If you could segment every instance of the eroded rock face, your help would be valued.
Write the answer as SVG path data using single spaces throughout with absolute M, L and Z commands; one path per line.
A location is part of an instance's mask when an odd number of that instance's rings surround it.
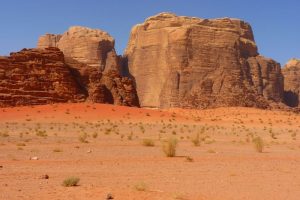
M 43 50 L 39 49 L 25 49 L 16 53 L 11 53 L 9 57 L 0 57 L 0 107 L 7 106 L 29 105 L 46 104 L 60 102 L 77 102 L 85 99 L 85 95 L 79 88 L 68 67 L 64 62 L 64 58 L 63 53 L 56 48 L 48 48 Z
M 284 67 L 282 70 L 283 76 L 284 74 L 284 100 L 286 104 L 292 107 L 295 107 L 300 106 L 300 60 L 298 59 L 291 59 Z
M 59 41 L 62 36 L 63 35 L 57 34 L 59 35 L 53 34 L 46 34 L 43 36 L 39 37 L 37 48 L 44 49 L 44 48 L 53 47 L 57 47 Z
M 138 106 L 139 104 L 135 88 L 132 81 L 128 78 L 120 76 L 118 72 L 110 69 L 107 73 L 103 73 L 98 70 L 92 71 L 89 68 L 86 75 L 84 71 L 80 73 L 75 69 L 66 64 L 63 53 L 57 48 L 53 47 L 43 49 L 25 49 L 17 53 L 13 53 L 8 57 L 0 57 L 0 107 L 28 105 L 37 105 L 54 103 L 75 102 L 80 102 L 87 101 L 99 103 L 107 103 L 128 106 Z M 81 64 L 83 67 L 88 68 L 85 64 Z
M 73 26 L 75 27 L 70 27 L 68 31 L 61 35 L 49 34 L 40 37 L 37 46 L 38 48 L 53 47 L 57 47 L 64 53 L 66 62 L 70 65 L 74 65 L 74 62 L 78 62 L 94 68 L 100 69 L 100 71 L 119 70 L 119 58 L 116 53 L 114 47 L 115 40 L 106 32 L 101 30 L 78 26 Z
M 128 68 L 130 75 L 134 77 L 141 106 L 148 107 L 182 107 L 203 108 L 221 106 L 249 106 L 265 108 L 269 106 L 270 101 L 279 102 L 283 99 L 283 79 L 279 64 L 272 60 L 259 56 L 250 25 L 240 20 L 225 18 L 212 20 L 186 17 L 180 17 L 170 13 L 162 13 L 156 16 L 148 18 L 144 23 L 136 25 L 131 32 L 130 39 L 125 54 L 128 61 Z
M 42 48 L 49 47 L 54 45 L 60 49 L 65 55 L 65 61 L 71 69 L 71 70 L 80 86 L 85 92 L 87 96 L 87 101 L 102 103 L 107 103 L 130 106 L 139 106 L 139 104 L 135 88 L 132 81 L 125 77 L 121 77 L 121 58 L 116 53 L 114 47 L 114 39 L 106 32 L 96 29 L 92 29 L 84 27 L 76 26 L 70 28 L 68 31 L 61 35 L 46 34 L 46 35 L 40 37 L 37 47 Z

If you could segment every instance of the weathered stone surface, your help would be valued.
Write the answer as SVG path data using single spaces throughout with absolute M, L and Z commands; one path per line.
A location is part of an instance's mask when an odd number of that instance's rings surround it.
M 284 89 L 284 83 L 283 76 L 281 72 L 281 68 L 280 64 L 271 59 L 263 57 L 264 56 L 258 56 L 254 57 L 248 57 L 247 61 L 250 67 L 251 78 L 248 80 L 253 83 L 256 90 L 259 94 L 264 96 L 265 99 L 270 100 L 274 102 L 281 102 L 283 97 Z
M 81 87 L 85 92 L 88 97 L 86 100 L 99 103 L 107 103 L 130 106 L 138 106 L 139 104 L 135 88 L 132 81 L 127 78 L 120 76 L 121 72 L 120 65 L 121 67 L 121 58 L 116 53 L 114 47 L 114 39 L 106 32 L 100 30 L 77 26 L 71 28 L 61 36 L 58 42 L 56 42 L 56 46 L 64 53 L 66 62 L 71 69 Z M 50 46 L 55 43 L 53 34 L 51 37 L 47 35 L 40 37 L 38 44 L 38 48 L 43 48 L 46 46 Z
M 57 47 L 64 53 L 66 62 L 71 65 L 75 61 L 101 70 L 101 72 L 105 70 L 119 70 L 119 64 L 118 66 L 119 58 L 115 51 L 114 46 L 115 40 L 106 32 L 101 30 L 78 26 L 70 27 L 68 31 L 61 35 L 47 34 L 40 37 L 37 46 L 39 48 L 51 47 L 53 46 Z
M 23 49 L 22 51 L 15 53 L 11 53 L 9 57 L 0 57 L 0 107 L 7 106 L 29 105 L 44 104 L 59 102 L 76 102 L 84 100 L 85 96 L 79 88 L 68 67 L 64 62 L 64 58 L 63 53 L 56 48 L 48 48 L 43 50 L 39 49 Z
M 133 81 L 127 77 L 121 77 L 117 71 L 115 71 L 111 70 L 106 73 L 104 73 L 102 78 L 100 82 L 99 82 L 104 90 L 106 90 L 110 92 L 109 96 L 111 95 L 114 104 L 118 105 L 135 106 L 139 106 L 139 102 L 136 94 L 136 90 L 134 86 Z
M 62 36 L 63 35 L 57 34 L 59 35 L 53 34 L 46 34 L 43 36 L 39 37 L 37 48 L 44 49 L 44 48 L 53 47 L 57 47 L 59 41 Z
M 77 69 L 71 67 L 65 63 L 63 53 L 57 48 L 51 47 L 44 49 L 25 49 L 17 53 L 13 53 L 8 57 L 0 57 L 0 107 L 27 105 L 34 105 L 54 103 L 89 101 L 99 103 L 106 103 L 129 106 L 139 106 L 135 88 L 132 81 L 126 77 L 121 77 L 117 71 L 110 70 L 104 74 L 100 71 L 83 64 L 79 63 L 77 67 L 82 66 L 80 73 Z
M 282 70 L 282 72 L 284 76 L 284 100 L 286 104 L 292 107 L 295 107 L 300 106 L 300 59 L 291 59 L 284 67 Z
M 136 25 L 132 30 L 127 48 L 124 55 L 128 61 L 128 68 L 130 75 L 134 77 L 141 106 L 150 107 L 182 107 L 203 108 L 219 106 L 249 106 L 265 108 L 269 106 L 269 101 L 281 102 L 283 93 L 283 80 L 279 64 L 272 60 L 259 56 L 250 25 L 242 20 L 226 18 L 209 20 L 189 17 L 180 17 L 170 13 L 162 13 L 153 17 L 148 18 L 144 23 Z

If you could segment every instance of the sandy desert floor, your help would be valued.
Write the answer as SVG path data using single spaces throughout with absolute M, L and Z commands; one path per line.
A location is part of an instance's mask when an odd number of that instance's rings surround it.
M 300 196 L 300 116 L 293 113 L 278 111 L 269 111 L 250 108 L 221 108 L 201 111 L 176 109 L 168 110 L 150 110 L 99 104 L 59 104 L 43 106 L 8 108 L 0 109 L 0 200 L 29 200 L 42 199 L 65 200 L 105 199 L 109 193 L 117 200 L 253 200 L 299 200 Z M 177 138 L 178 144 L 176 157 L 166 157 L 162 149 L 163 142 L 170 137 Z M 65 188 L 62 184 L 65 179 L 72 176 L 80 178 L 79 186 Z M 258 135 L 264 140 L 264 149 L 262 153 L 257 152 L 252 141 Z M 154 146 L 146 146 L 145 141 L 154 142 Z M 195 141 L 201 141 L 199 146 L 194 145 Z M 47 174 L 49 179 L 43 178 Z

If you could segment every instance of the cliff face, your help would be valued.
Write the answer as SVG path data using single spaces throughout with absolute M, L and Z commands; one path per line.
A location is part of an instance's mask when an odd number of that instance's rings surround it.
M 119 71 L 119 58 L 116 53 L 114 47 L 115 40 L 106 32 L 98 29 L 91 29 L 86 27 L 74 26 L 75 27 L 70 27 L 68 31 L 61 35 L 49 34 L 40 37 L 38 41 L 37 48 L 53 47 L 57 47 L 64 53 L 66 62 L 67 63 L 72 66 L 72 65 L 76 66 L 77 62 L 83 64 L 101 71 L 101 72 L 105 71 L 114 70 Z
M 284 77 L 285 84 L 284 85 L 284 99 L 286 104 L 292 107 L 296 107 L 300 105 L 300 98 L 299 100 L 300 94 L 300 60 L 296 59 L 291 59 L 284 67 L 282 70 Z
M 182 107 L 203 108 L 221 106 L 249 106 L 267 108 L 270 101 L 281 102 L 283 97 L 283 79 L 279 64 L 272 60 L 262 57 L 258 53 L 250 25 L 240 20 L 225 18 L 212 20 L 177 16 L 169 13 L 164 13 L 148 18 L 144 23 L 136 25 L 131 32 L 130 39 L 125 54 L 128 61 L 128 71 L 135 79 L 139 98 L 141 106 L 150 107 Z
M 108 103 L 120 105 L 167 108 L 172 107 L 195 108 L 204 108 L 226 106 L 241 106 L 267 108 L 276 103 L 285 101 L 289 105 L 294 106 L 299 104 L 299 89 L 298 68 L 290 67 L 299 64 L 289 63 L 285 68 L 286 84 L 284 93 L 283 78 L 280 66 L 277 62 L 259 55 L 250 24 L 240 20 L 227 18 L 215 19 L 205 19 L 177 16 L 170 13 L 163 13 L 149 18 L 143 23 L 137 25 L 132 29 L 129 42 L 123 58 L 117 55 L 114 46 L 114 39 L 106 32 L 99 30 L 76 26 L 71 28 L 61 35 L 49 34 L 40 37 L 38 43 L 38 49 L 23 50 L 17 53 L 12 53 L 10 57 L 0 57 L 0 106 L 42 104 L 55 102 L 80 101 L 88 101 L 100 103 Z
M 59 102 L 76 102 L 84 100 L 85 96 L 82 90 L 80 90 L 68 67 L 64 62 L 64 58 L 63 53 L 56 48 L 48 48 L 43 50 L 39 49 L 25 49 L 17 53 L 13 53 L 8 57 L 0 57 L 0 107 L 7 106 L 45 104 Z
M 138 100 L 135 88 L 132 81 L 126 77 L 121 76 L 120 62 L 121 62 L 120 58 L 116 53 L 114 47 L 114 39 L 106 32 L 96 29 L 92 29 L 84 27 L 75 26 L 70 28 L 68 31 L 61 35 L 46 34 L 46 35 L 40 37 L 38 43 L 37 47 L 41 49 L 52 46 L 58 47 L 64 54 L 66 64 L 71 68 L 76 80 L 86 93 L 88 102 L 89 101 L 100 103 L 106 102 L 119 105 L 138 106 Z
M 111 70 L 104 74 L 97 72 L 92 73 L 89 71 L 88 76 L 85 77 L 65 63 L 64 56 L 62 52 L 57 48 L 52 47 L 43 49 L 25 49 L 17 53 L 13 53 L 8 57 L 0 57 L 0 107 L 27 105 L 36 105 L 54 103 L 91 101 L 91 102 L 106 103 L 129 106 L 139 106 L 135 88 L 132 81 L 125 77 L 121 77 L 116 71 Z M 84 84 L 89 83 L 89 91 L 86 90 L 87 86 Z

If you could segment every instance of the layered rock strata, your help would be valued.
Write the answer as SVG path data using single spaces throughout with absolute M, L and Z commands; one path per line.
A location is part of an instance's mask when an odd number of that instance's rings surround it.
M 43 50 L 39 49 L 23 49 L 22 51 L 15 53 L 11 53 L 9 57 L 0 57 L 0 107 L 8 106 L 31 105 L 46 104 L 60 102 L 77 102 L 85 99 L 85 95 L 83 91 L 79 89 L 78 85 L 72 75 L 70 70 L 64 61 L 63 53 L 56 48 L 47 48 Z
M 269 107 L 269 102 L 282 102 L 283 94 L 283 79 L 279 63 L 259 55 L 250 24 L 240 20 L 228 18 L 214 19 L 204 19 L 189 17 L 177 16 L 171 13 L 162 13 L 149 18 L 144 23 L 136 25 L 132 30 L 127 48 L 124 55 L 128 61 L 128 70 L 131 76 L 134 77 L 141 106 L 146 107 L 159 107 L 163 108 L 176 107 L 202 108 L 224 106 L 247 106 L 265 108 Z

